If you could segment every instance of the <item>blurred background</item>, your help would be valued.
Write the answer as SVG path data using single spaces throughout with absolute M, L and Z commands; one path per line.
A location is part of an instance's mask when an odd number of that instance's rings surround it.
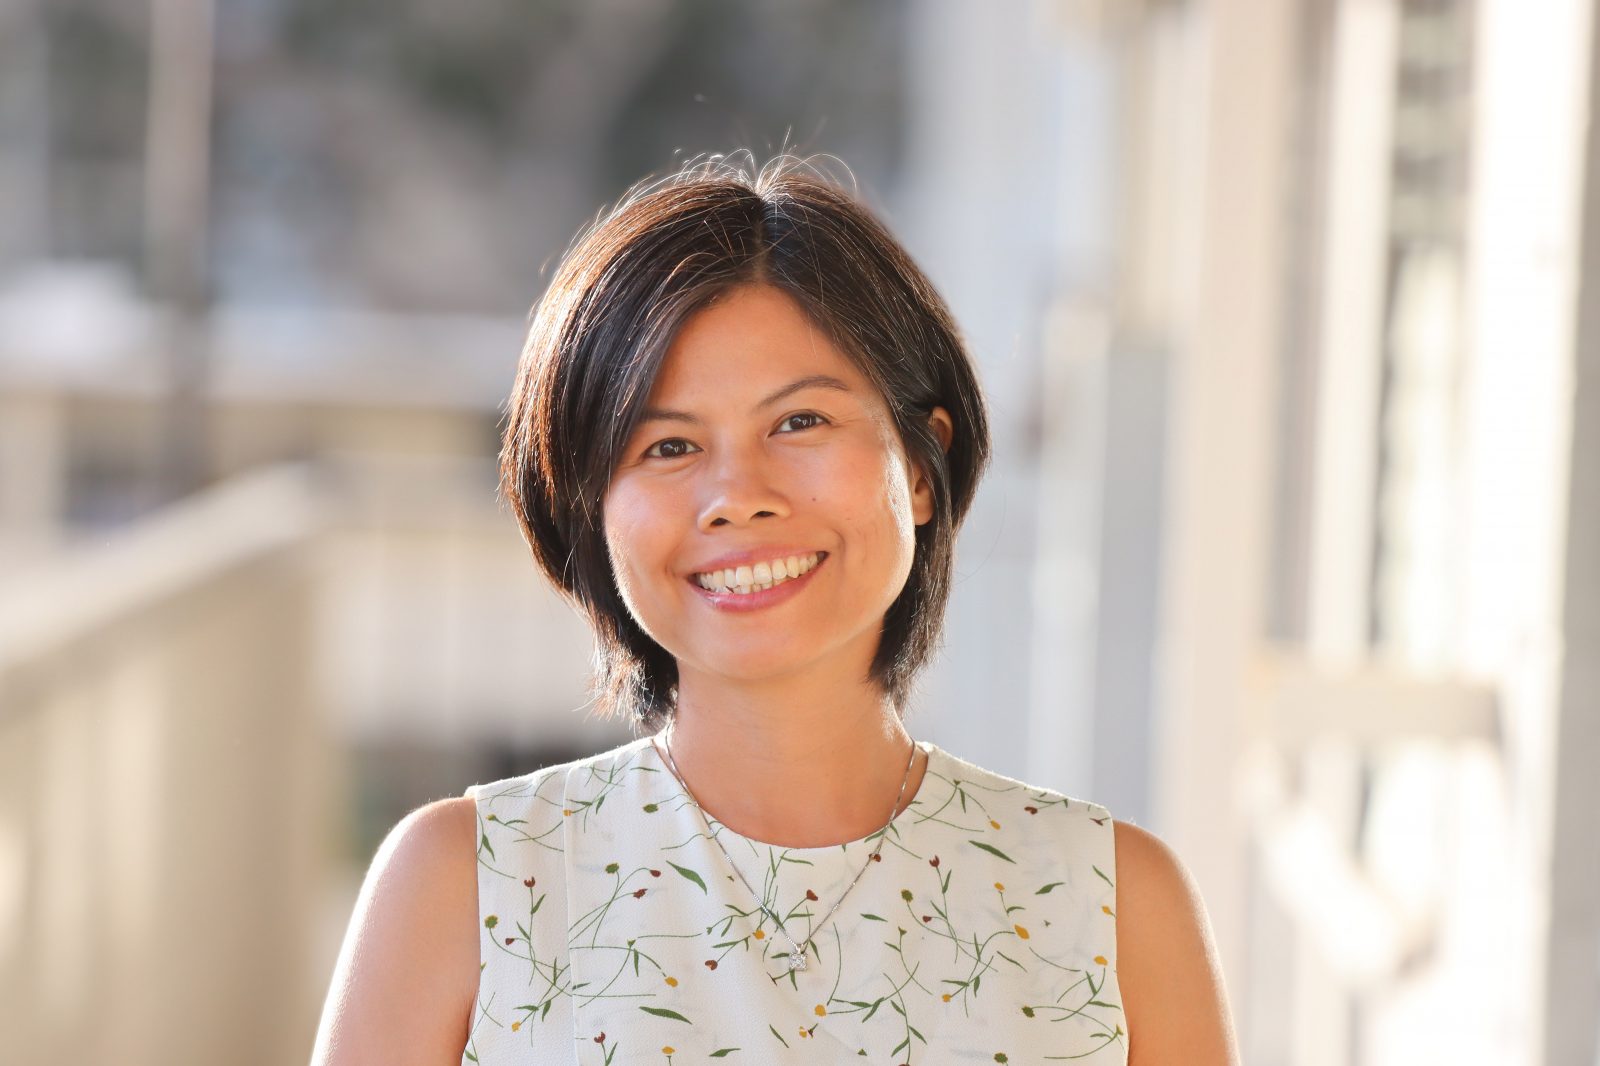
M 1168 840 L 1192 869 L 1208 907 L 1249 1066 L 1600 1065 L 1600 147 L 1592 133 L 1600 92 L 1594 0 L 561 0 L 0 0 L 0 1058 L 9 1063 L 304 1063 L 361 876 L 387 829 L 418 804 L 631 739 L 587 714 L 588 633 L 541 583 L 495 488 L 494 458 L 525 317 L 576 230 L 639 179 L 715 151 L 833 153 L 946 294 L 969 337 L 993 406 L 997 460 L 961 540 L 945 650 L 924 681 L 911 730 L 976 763 L 1104 805 Z

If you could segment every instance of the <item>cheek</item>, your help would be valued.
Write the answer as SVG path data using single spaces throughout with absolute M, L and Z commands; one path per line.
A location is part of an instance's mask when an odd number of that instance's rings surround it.
M 913 536 L 915 525 L 909 482 L 902 466 L 893 456 L 876 456 L 872 471 L 873 489 L 872 496 L 879 522 L 890 524 L 896 534 L 902 536 Z
M 649 568 L 659 548 L 651 540 L 661 536 L 659 522 L 651 522 L 651 516 L 654 509 L 646 494 L 622 490 L 607 494 L 604 507 L 605 539 L 612 566 L 621 592 L 631 606 L 634 599 L 635 575 Z
M 904 542 L 908 547 L 913 544 L 915 526 L 909 483 L 902 468 L 893 458 L 874 451 L 859 456 L 845 468 L 834 467 L 827 478 L 815 482 L 811 496 L 816 501 L 830 500 L 837 503 L 847 525 L 858 535 L 872 542 Z
M 629 616 L 648 636 L 665 645 L 671 637 L 662 627 L 671 610 L 662 603 L 662 586 L 651 577 L 661 569 L 665 548 L 651 541 L 652 529 L 659 538 L 659 521 L 652 523 L 648 503 L 624 494 L 608 502 L 605 513 L 605 540 L 618 593 Z

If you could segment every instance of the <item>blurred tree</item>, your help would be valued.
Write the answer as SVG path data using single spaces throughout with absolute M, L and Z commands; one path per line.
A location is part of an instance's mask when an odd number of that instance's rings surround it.
M 503 312 L 526 304 L 540 286 L 539 276 L 582 222 L 641 176 L 671 169 L 687 156 L 748 146 L 763 156 L 784 147 L 838 153 L 874 188 L 891 179 L 900 153 L 905 3 L 863 5 L 837 0 L 743 3 L 726 0 L 600 0 L 533 3 L 498 0 L 391 3 L 362 0 L 239 0 L 222 6 L 219 90 L 218 235 L 225 290 L 236 297 L 350 301 L 435 309 Z

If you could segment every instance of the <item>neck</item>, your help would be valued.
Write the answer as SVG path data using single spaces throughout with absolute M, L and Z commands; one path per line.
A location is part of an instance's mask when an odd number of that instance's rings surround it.
M 718 821 L 742 836 L 784 847 L 824 847 L 862 838 L 879 830 L 914 799 L 926 766 L 926 754 L 913 752 L 913 742 L 890 702 L 877 692 L 798 692 L 789 685 L 780 701 L 704 686 L 691 676 L 680 676 L 678 707 L 663 737 L 677 770 L 702 808 Z

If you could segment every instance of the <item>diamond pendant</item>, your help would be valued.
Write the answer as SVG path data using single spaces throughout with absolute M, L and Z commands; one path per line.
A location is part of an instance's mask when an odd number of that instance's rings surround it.
M 790 971 L 797 971 L 806 969 L 806 958 L 803 952 L 797 949 L 790 953 L 788 959 L 788 964 Z

